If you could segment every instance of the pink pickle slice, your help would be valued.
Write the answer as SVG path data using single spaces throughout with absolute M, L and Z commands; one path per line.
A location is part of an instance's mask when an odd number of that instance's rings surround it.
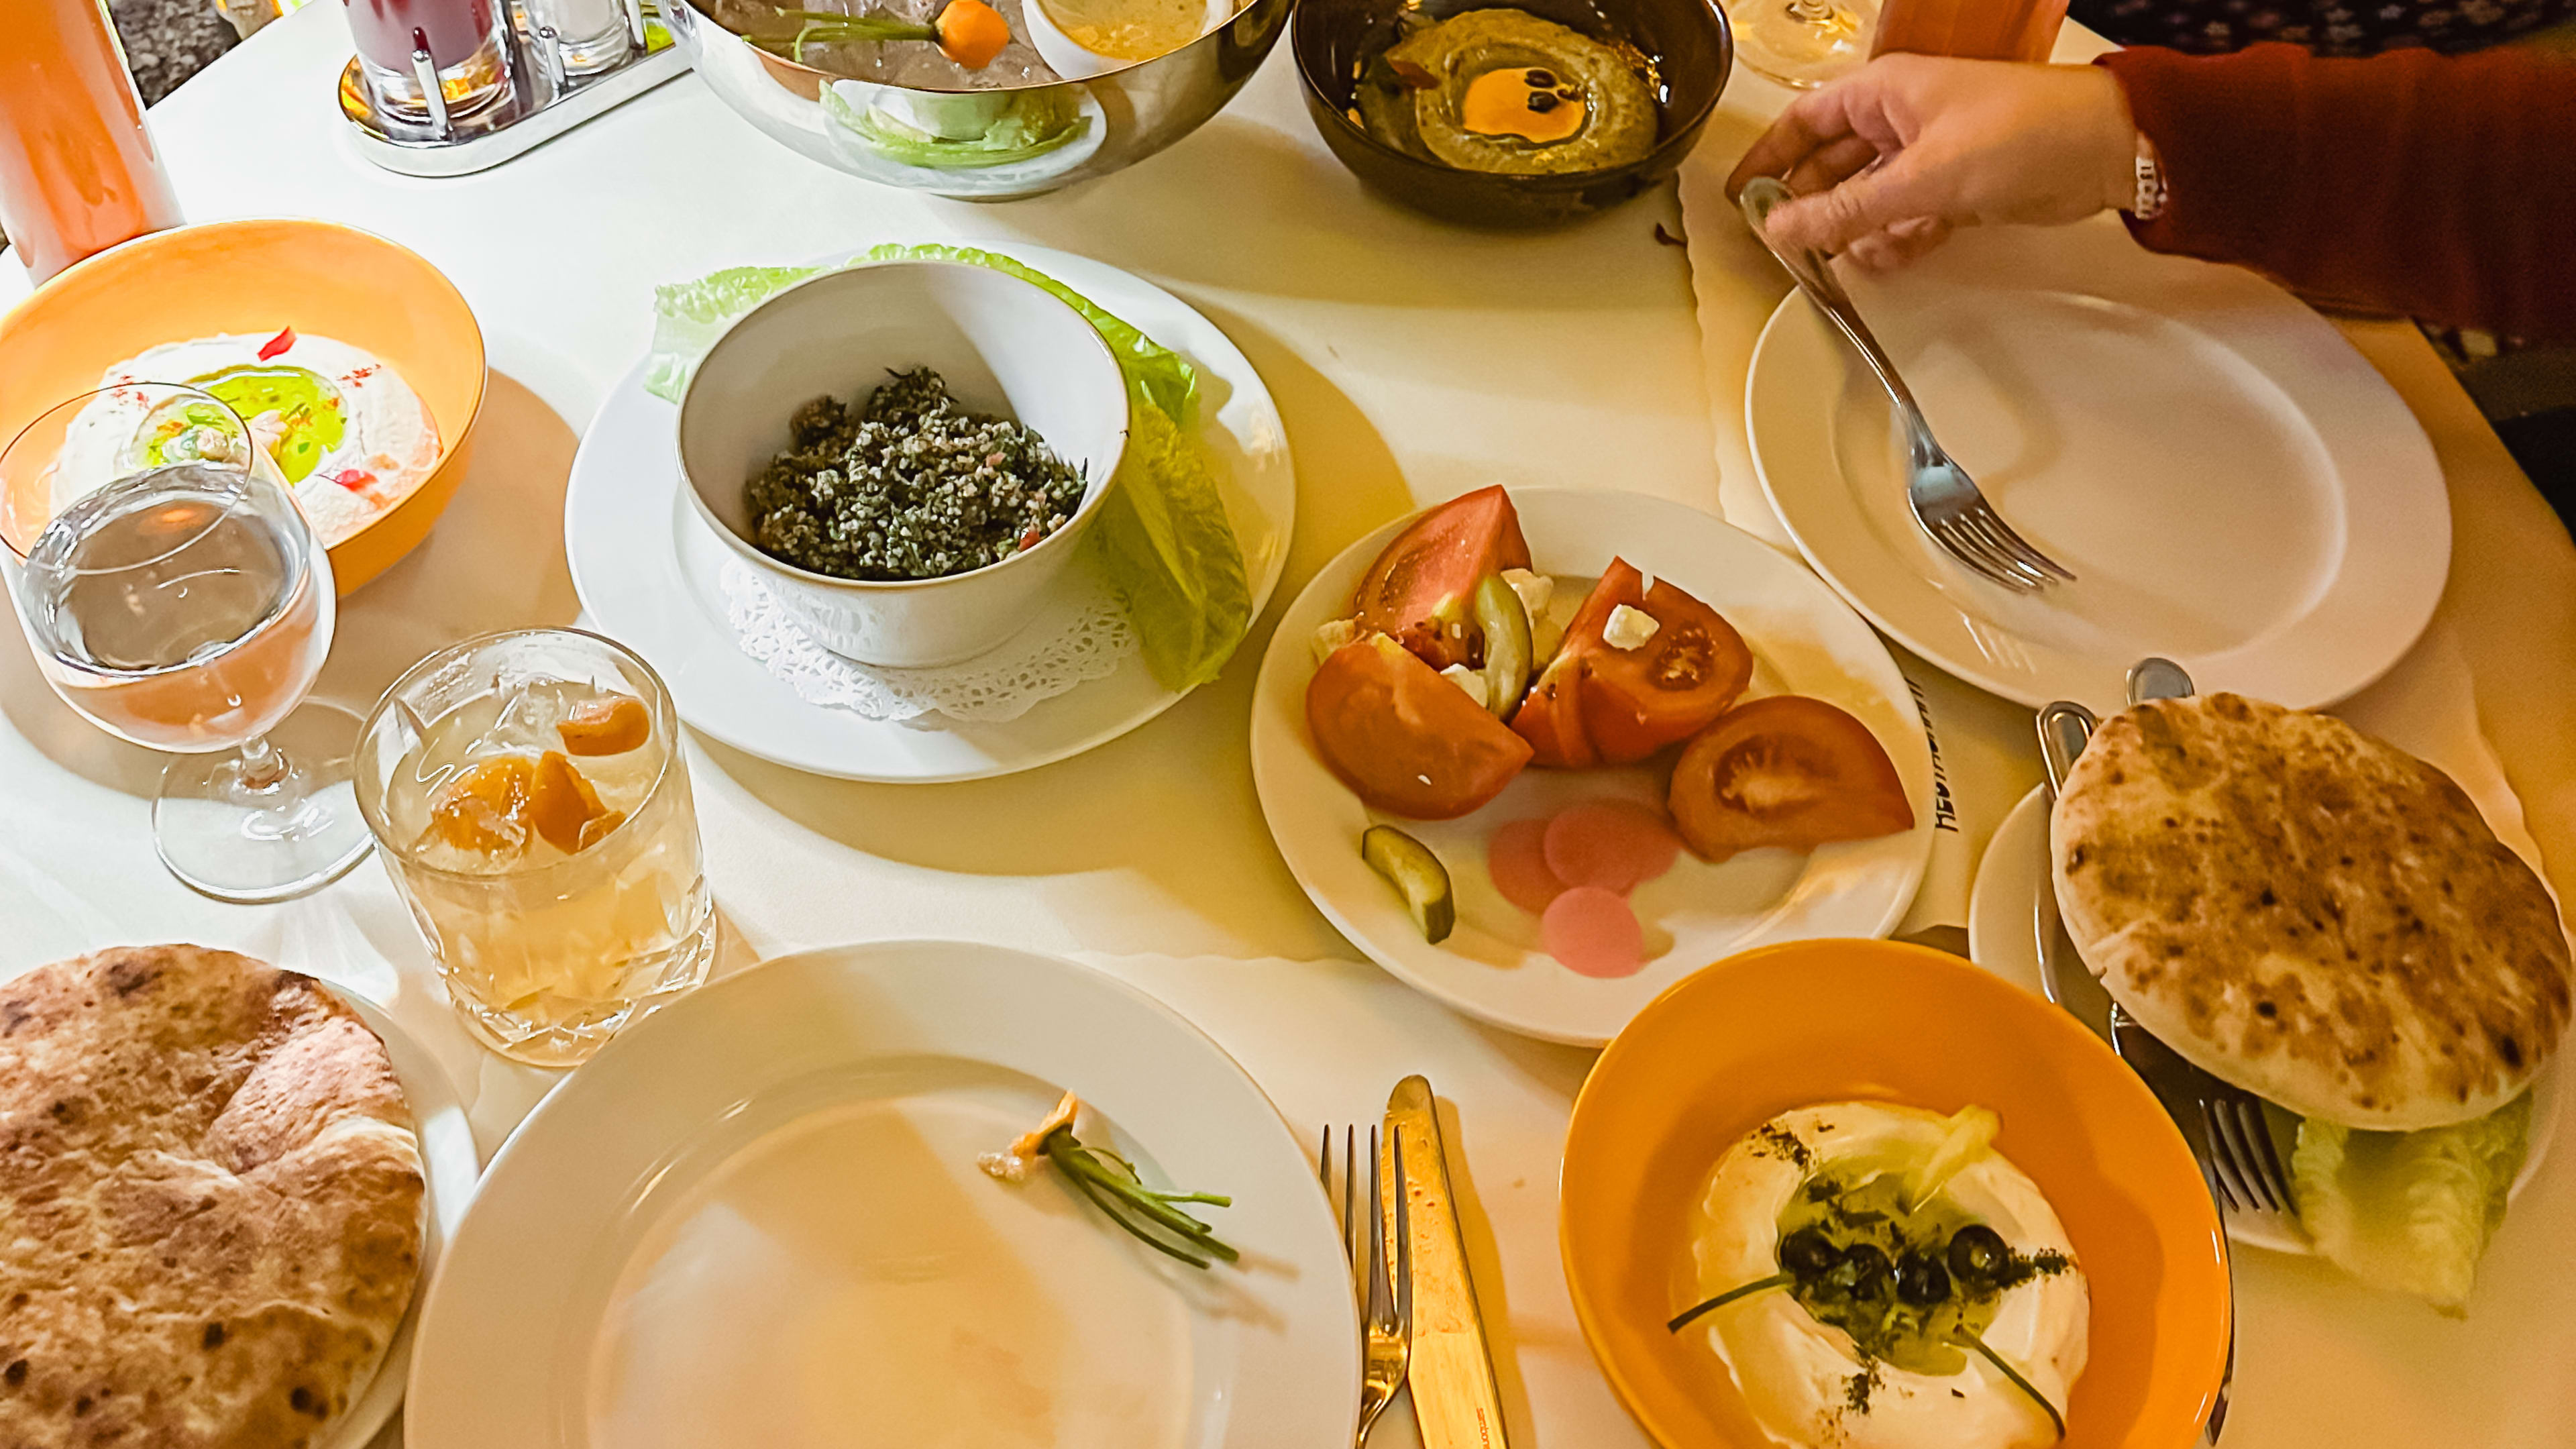
M 1542 914 L 1566 886 L 1550 871 L 1543 851 L 1549 823 L 1544 819 L 1532 818 L 1505 823 L 1493 833 L 1488 846 L 1488 871 L 1498 891 L 1513 904 L 1533 915 Z
M 1657 812 L 1632 802 L 1607 800 L 1574 805 L 1555 816 L 1546 827 L 1543 844 L 1546 865 L 1555 877 L 1571 886 L 1593 886 L 1623 895 L 1672 869 L 1682 845 L 1676 833 Z
M 1612 978 L 1635 974 L 1643 965 L 1643 935 L 1640 923 L 1624 896 L 1596 886 L 1567 887 L 1549 906 L 1541 918 L 1541 938 L 1550 955 L 1571 970 L 1589 977 Z

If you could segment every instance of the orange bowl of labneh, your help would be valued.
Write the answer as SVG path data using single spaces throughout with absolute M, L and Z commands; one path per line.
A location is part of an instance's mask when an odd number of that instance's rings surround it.
M 251 425 L 328 551 L 337 589 L 343 596 L 390 568 L 423 541 L 462 479 L 487 380 L 483 336 L 471 310 L 450 280 L 414 252 L 362 230 L 309 219 L 252 219 L 191 225 L 138 238 L 68 268 L 0 319 L 0 441 L 15 437 L 33 419 L 69 399 L 96 392 L 79 423 L 81 437 L 115 437 L 122 407 L 142 426 L 151 403 L 122 384 L 186 383 L 215 396 Z

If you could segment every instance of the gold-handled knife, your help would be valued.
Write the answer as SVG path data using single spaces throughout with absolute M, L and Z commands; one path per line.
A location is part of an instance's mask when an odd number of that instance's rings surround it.
M 1413 1074 L 1398 1084 L 1390 1097 L 1385 1119 L 1388 1163 L 1380 1207 L 1391 1232 L 1396 1230 L 1395 1193 L 1404 1192 L 1412 1252 L 1412 1342 L 1408 1382 L 1425 1449 L 1505 1449 L 1506 1439 L 1495 1374 L 1469 1270 L 1432 1089 L 1425 1077 Z M 1402 1144 L 1402 1180 L 1393 1171 L 1394 1144 Z

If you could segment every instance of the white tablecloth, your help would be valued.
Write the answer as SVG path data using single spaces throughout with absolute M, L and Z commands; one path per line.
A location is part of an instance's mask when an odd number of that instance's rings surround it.
M 458 282 L 484 322 L 496 376 L 472 473 L 428 546 L 349 605 L 322 692 L 360 705 L 427 648 L 485 627 L 572 620 L 577 610 L 560 552 L 560 497 L 578 426 L 645 345 L 652 283 L 889 239 L 1016 238 L 1088 253 L 1154 278 L 1204 309 L 1243 347 L 1277 396 L 1300 466 L 1300 515 L 1282 598 L 1348 542 L 1403 510 L 1489 482 L 1630 487 L 1711 509 L 1750 471 L 1735 404 L 1755 330 L 1781 289 L 1766 263 L 1697 237 L 1706 365 L 1686 254 L 1654 239 L 1680 219 L 1669 194 L 1555 236 L 1488 236 L 1435 227 L 1364 194 L 1314 137 L 1281 54 L 1226 113 L 1155 161 L 1067 194 L 993 208 L 948 202 L 862 184 L 775 147 L 685 79 L 481 178 L 418 182 L 371 169 L 339 137 L 331 89 L 348 49 L 338 7 L 323 3 L 275 24 L 156 108 L 152 122 L 191 217 L 308 213 L 375 229 L 419 250 Z M 1210 1030 L 1300 1126 L 1372 1117 L 1398 1075 L 1423 1069 L 1456 1108 L 1470 1234 L 1516 1444 L 1640 1445 L 1579 1338 L 1557 1261 L 1555 1180 L 1564 1121 L 1590 1056 L 1478 1028 L 1362 964 L 1296 890 L 1263 831 L 1244 754 L 1246 707 L 1266 620 L 1228 675 L 1137 734 L 1074 761 L 1013 779 L 932 788 L 816 781 L 702 742 L 690 753 L 729 966 L 799 947 L 857 939 L 955 935 L 1074 955 L 1144 985 Z M 158 761 L 108 740 L 52 699 L 22 649 L 0 652 L 0 971 L 112 942 L 180 938 L 239 947 L 346 980 L 442 1047 L 489 1149 L 542 1093 L 546 1080 L 477 1051 L 447 1017 L 410 924 L 374 866 L 311 901 L 261 911 L 215 907 L 168 881 L 150 852 L 145 808 Z M 2363 1290 L 2312 1264 L 2249 1253 L 2239 1260 L 2244 1331 L 2231 1445 L 2528 1445 L 2569 1438 L 2576 1405 L 2576 1153 L 2560 1153 L 2505 1225 L 2466 1323 Z M 2354 334 L 2426 421 L 2452 479 L 2460 549 L 2451 613 L 2487 728 L 2553 859 L 2576 859 L 2576 773 L 2563 722 L 2576 653 L 2576 553 L 2421 342 L 2398 328 Z M 2016 794 L 2033 776 L 2025 713 L 1961 689 L 1953 725 L 1990 758 L 1985 794 Z M 1702 154 L 1722 172 L 1780 95 L 1739 76 Z M 1390 1449 L 1412 1442 L 1399 1414 L 1379 1434 Z

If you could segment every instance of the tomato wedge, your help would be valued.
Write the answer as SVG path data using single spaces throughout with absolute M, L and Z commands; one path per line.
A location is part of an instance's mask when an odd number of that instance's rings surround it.
M 1528 763 L 1531 748 L 1463 691 L 1386 635 L 1377 633 L 1343 646 L 1325 659 L 1308 687 L 1305 704 L 1310 731 L 1328 766 L 1369 806 L 1408 819 L 1448 819 L 1471 812 L 1493 799 Z
M 1657 580 L 1650 589 L 1634 567 L 1615 557 L 1567 627 L 1563 644 L 1514 718 L 1514 728 L 1533 744 L 1537 764 L 1561 768 L 1634 763 L 1696 733 L 1725 712 L 1751 679 L 1752 655 L 1739 634 L 1716 611 L 1669 581 Z M 1652 636 L 1633 648 L 1618 648 L 1606 637 L 1613 617 L 1622 605 L 1647 615 L 1657 624 Z
M 1834 705 L 1810 697 L 1787 695 L 1758 699 L 1735 708 L 1690 742 L 1677 761 L 1670 789 L 1669 807 L 1683 838 L 1694 852 L 1715 863 L 1747 850 L 1770 846 L 1802 851 L 1826 843 L 1872 838 L 1913 828 L 1915 817 L 1893 763 L 1866 725 Z
M 1386 633 L 1437 669 L 1479 662 L 1471 602 L 1480 579 L 1505 569 L 1529 567 L 1530 553 L 1508 493 L 1498 485 L 1473 492 L 1426 511 L 1393 540 L 1374 561 L 1354 593 L 1353 606 L 1361 628 Z

